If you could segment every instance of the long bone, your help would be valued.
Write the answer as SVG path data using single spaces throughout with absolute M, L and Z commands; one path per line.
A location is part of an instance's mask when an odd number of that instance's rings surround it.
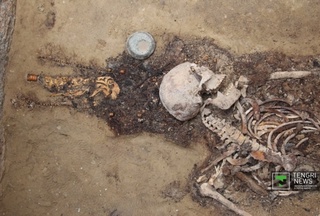
M 298 131 L 290 135 L 285 139 L 281 145 L 281 152 L 284 156 L 286 154 L 285 145 L 286 147 L 287 143 L 299 133 L 309 133 L 317 131 L 317 128 L 310 127 L 304 127 L 300 130 L 302 131 Z M 308 140 L 308 138 L 305 138 L 301 140 L 295 145 L 295 148 L 297 148 L 304 142 Z M 308 129 L 310 130 L 302 130 L 304 129 Z M 277 142 L 275 142 L 275 145 L 277 145 Z M 313 128 L 311 129 L 309 128 Z
M 272 145 L 274 146 L 278 146 L 278 142 L 283 136 L 287 136 L 287 137 L 281 146 L 282 151 L 281 149 L 282 154 L 285 154 L 284 147 L 289 141 L 289 140 L 293 138 L 299 133 L 308 133 L 313 132 L 317 130 L 317 128 L 313 127 L 305 126 L 301 126 L 301 130 L 295 131 L 295 132 L 293 131 L 297 129 L 296 125 L 292 125 L 292 128 L 286 129 L 277 134 L 273 142 L 271 140 L 271 147 Z M 278 125 L 267 122 L 266 121 L 266 125 L 263 128 L 262 126 L 262 130 L 260 134 L 257 134 L 257 128 L 261 126 L 256 124 L 254 129 L 255 133 L 255 137 L 259 137 L 267 133 L 271 131 L 265 129 L 272 128 L 273 128 L 273 130 L 278 129 L 276 128 L 281 129 L 278 127 L 283 127 L 283 124 L 278 123 Z M 276 147 L 274 147 L 273 151 L 274 149 L 275 151 Z
M 274 72 L 270 75 L 269 79 L 272 80 L 278 79 L 282 79 L 295 78 L 293 79 L 303 78 L 307 76 L 314 75 L 319 75 L 320 73 L 317 71 L 280 71 L 278 72 Z
M 271 148 L 275 151 L 277 151 L 276 147 L 278 144 L 278 140 L 284 135 L 291 132 L 296 127 L 290 128 L 279 133 L 272 144 L 271 143 L 272 134 L 273 134 L 275 130 L 280 130 L 281 127 L 288 126 L 288 124 L 283 125 L 278 122 L 261 122 L 264 120 L 274 115 L 278 115 L 284 119 L 285 121 L 289 121 L 289 119 L 293 119 L 306 120 L 310 121 L 316 128 L 312 127 L 308 127 L 304 126 L 303 129 L 311 129 L 308 131 L 304 130 L 303 133 L 310 132 L 314 132 L 314 130 L 320 129 L 319 123 L 313 119 L 308 116 L 304 115 L 298 111 L 290 107 L 284 106 L 275 106 L 275 105 L 267 107 L 262 106 L 270 102 L 283 102 L 290 105 L 287 101 L 277 99 L 275 100 L 268 100 L 270 101 L 260 103 L 261 109 L 257 108 L 257 104 L 253 104 L 252 99 L 251 101 L 252 107 L 245 112 L 247 125 L 246 129 L 251 136 L 261 141 L 261 136 L 264 134 L 269 133 L 268 139 L 267 143 L 269 148 Z M 298 132 L 296 132 L 288 136 L 284 141 L 281 146 L 281 150 L 282 154 L 286 155 L 285 147 L 289 140 L 295 137 Z M 266 112 L 258 121 L 253 124 L 253 119 L 256 119 L 256 115 L 254 110 L 259 110 L 260 113 Z M 258 134 L 258 128 L 263 130 Z M 310 123 L 305 121 L 301 123 Z M 241 107 L 240 103 L 237 107 Z M 269 128 L 273 128 L 273 130 L 269 130 Z M 251 130 L 253 126 L 253 131 Z M 263 127 L 260 126 L 263 124 Z M 245 100 L 250 101 L 251 100 Z
M 249 121 L 247 120 L 254 117 L 255 120 L 260 120 L 260 115 L 260 114 L 265 112 L 269 113 L 269 112 L 277 114 L 285 118 L 285 116 L 280 112 L 276 110 L 272 110 L 268 109 L 271 107 L 265 107 L 263 106 L 269 103 L 275 103 L 280 102 L 284 103 L 288 105 L 290 105 L 289 102 L 286 101 L 281 99 L 270 99 L 263 102 L 257 103 L 258 105 L 258 109 L 256 104 L 255 103 L 255 108 L 253 107 L 251 107 L 246 111 L 245 112 L 246 119 L 244 120 Z M 258 111 L 261 113 L 256 113 Z M 258 116 L 259 118 L 257 118 Z
M 274 134 L 276 132 L 280 130 L 288 130 L 289 127 L 289 129 L 296 128 L 294 127 L 298 124 L 310 124 L 312 123 L 308 121 L 298 120 L 297 121 L 293 121 L 286 123 L 284 123 L 280 125 L 269 133 L 267 140 L 267 144 L 268 148 L 272 149 L 274 151 L 278 151 L 276 146 L 277 144 L 276 142 L 272 142 L 272 137 Z M 276 139 L 279 140 L 279 139 L 280 138 Z
M 301 139 L 296 145 L 295 147 L 296 149 L 299 148 L 300 145 L 309 139 L 308 137 Z
M 207 171 L 219 163 L 219 162 L 228 157 L 237 151 L 237 148 L 238 146 L 234 144 L 232 146 L 232 143 L 229 147 L 229 149 L 219 156 L 214 160 L 205 168 L 201 170 L 201 173 L 203 173 Z
M 268 193 L 264 188 L 259 185 L 251 178 L 242 172 L 238 172 L 234 175 L 238 178 L 245 183 L 246 183 L 249 188 L 258 194 L 262 195 L 263 196 L 267 196 L 268 194 Z
M 253 129 L 254 134 L 252 134 L 256 136 L 257 132 L 257 128 L 263 120 L 273 115 L 276 115 L 273 113 L 267 113 L 265 114 L 258 120 L 254 126 L 254 131 Z M 259 139 L 261 138 L 259 137 L 258 137 Z
M 291 105 L 290 102 L 289 102 L 286 100 L 278 98 L 273 98 L 275 99 L 269 99 L 262 102 L 257 102 L 260 107 L 269 103 L 284 103 L 290 106 Z M 251 107 L 245 112 L 246 114 L 246 115 L 250 112 L 254 111 L 253 110 L 253 107 Z
M 241 209 L 240 209 L 233 203 L 227 199 L 222 195 L 215 190 L 210 184 L 206 183 L 202 183 L 200 186 L 199 190 L 202 196 L 210 197 L 214 199 L 230 209 L 239 215 L 244 216 L 251 216 L 251 214 Z
M 260 140 L 260 137 L 255 134 L 257 133 L 252 131 L 252 126 L 251 126 L 254 119 L 260 122 L 262 121 L 260 117 L 260 114 L 265 112 L 269 112 L 271 111 L 263 106 L 269 103 L 276 103 L 281 102 L 290 105 L 290 103 L 285 100 L 281 99 L 270 99 L 260 103 L 255 100 L 248 98 L 246 98 L 242 101 L 247 102 L 249 102 L 252 106 L 247 111 L 243 113 L 243 109 L 240 103 L 237 103 L 237 107 L 239 111 L 241 116 L 245 116 L 247 117 L 241 117 L 242 121 L 242 128 L 244 128 L 245 127 L 249 134 L 253 137 L 259 140 Z M 274 110 L 273 113 L 277 114 L 285 118 L 286 118 L 281 112 Z M 262 118 L 266 118 L 264 115 Z
M 320 130 L 320 123 L 315 121 L 315 120 L 311 118 L 308 116 L 303 116 L 303 114 L 298 111 L 293 109 L 294 108 L 289 107 L 275 106 L 270 108 L 277 109 L 282 109 L 290 111 L 295 114 L 299 116 L 302 120 L 307 120 L 311 122 L 312 122 L 313 125 L 319 130 Z

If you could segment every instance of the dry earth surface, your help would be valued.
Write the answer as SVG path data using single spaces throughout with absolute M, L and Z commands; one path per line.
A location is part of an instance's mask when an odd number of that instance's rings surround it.
M 134 68 L 124 52 L 126 38 L 136 30 L 150 31 L 157 43 L 157 48 L 151 60 L 150 66 L 160 65 L 166 72 L 175 65 L 165 64 L 170 60 L 163 58 L 163 64 L 158 60 L 170 47 L 170 43 L 178 37 L 185 43 L 183 52 L 172 54 L 182 58 L 185 53 L 187 59 L 201 62 L 201 50 L 193 51 L 191 43 L 198 47 L 204 46 L 212 40 L 235 60 L 236 74 L 247 74 L 253 82 L 249 93 L 258 97 L 267 97 L 266 90 L 270 94 L 280 96 L 290 93 L 301 100 L 300 106 L 308 108 L 319 116 L 319 99 L 313 95 L 319 95 L 319 82 L 308 79 L 301 81 L 284 81 L 276 83 L 266 83 L 265 74 L 274 70 L 307 69 L 319 67 L 320 42 L 319 13 L 319 3 L 312 1 L 262 1 L 252 0 L 245 3 L 230 0 L 212 1 L 115 1 L 91 0 L 85 1 L 63 0 L 40 0 L 24 1 L 18 0 L 14 35 L 7 68 L 5 88 L 4 121 L 7 149 L 0 207 L 0 214 L 5 215 L 208 215 L 233 215 L 215 202 L 204 206 L 193 200 L 190 191 L 189 176 L 195 164 L 200 166 L 210 154 L 204 140 L 199 137 L 186 145 L 179 143 L 179 137 L 183 137 L 183 129 L 178 137 L 163 136 L 164 132 L 144 128 L 134 131 L 121 132 L 122 136 L 116 136 L 107 124 L 108 120 L 100 109 L 87 109 L 58 106 L 42 106 L 25 101 L 19 102 L 19 95 L 23 94 L 37 101 L 53 100 L 48 92 L 39 85 L 26 82 L 26 73 L 44 73 L 48 75 L 72 75 L 76 72 L 84 72 L 77 65 L 92 65 L 96 68 L 106 68 L 106 59 L 118 57 L 114 62 L 122 62 L 112 70 L 116 72 L 123 67 L 127 70 L 124 75 L 129 77 L 141 70 Z M 302 195 L 276 200 L 269 206 L 262 204 L 260 199 L 240 197 L 238 202 L 244 210 L 256 215 L 319 215 L 320 196 L 318 192 L 310 192 Z M 56 62 L 70 57 L 73 63 L 64 67 Z M 44 52 L 49 60 L 44 62 L 38 59 Z M 54 50 L 52 59 L 46 51 L 53 46 Z M 179 128 L 179 124 L 171 119 L 168 124 Z M 155 75 L 161 81 L 160 68 Z M 181 59 L 177 58 L 175 63 L 180 63 Z M 88 70 L 92 75 L 96 70 Z M 313 96 L 305 95 L 311 91 Z

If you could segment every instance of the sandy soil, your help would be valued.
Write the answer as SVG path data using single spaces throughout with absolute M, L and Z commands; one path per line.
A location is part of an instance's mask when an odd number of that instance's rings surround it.
M 25 79 L 28 72 L 38 73 L 43 72 L 49 75 L 70 75 L 74 71 L 69 67 L 58 67 L 53 64 L 40 64 L 37 58 L 42 49 L 49 43 L 59 46 L 70 54 L 76 61 L 85 64 L 93 60 L 101 67 L 105 67 L 105 60 L 110 57 L 115 57 L 123 52 L 127 36 L 138 30 L 146 30 L 154 36 L 157 42 L 156 55 L 160 55 L 174 35 L 190 40 L 196 37 L 212 37 L 218 45 L 236 56 L 241 54 L 265 51 L 277 51 L 290 55 L 315 55 L 320 53 L 319 39 L 320 31 L 318 26 L 319 12 L 314 2 L 302 1 L 284 1 L 277 3 L 270 1 L 249 1 L 245 4 L 237 3 L 233 1 L 160 1 L 156 4 L 152 1 L 113 1 L 91 0 L 86 1 L 62 0 L 43 0 L 23 1 L 17 0 L 17 18 L 6 78 L 4 113 L 7 145 L 5 174 L 3 179 L 0 211 L 2 215 L 190 215 L 222 215 L 225 210 L 217 205 L 201 206 L 192 200 L 187 181 L 194 164 L 201 164 L 210 153 L 203 142 L 195 142 L 187 147 L 182 147 L 167 140 L 162 136 L 153 134 L 140 134 L 115 137 L 104 120 L 68 107 L 37 107 L 33 109 L 12 106 L 12 100 L 20 93 L 34 94 L 41 100 L 46 100 L 51 95 L 39 85 L 27 83 Z M 293 215 L 319 215 L 319 193 L 313 192 L 305 196 L 283 199 L 270 211 L 257 201 L 240 202 L 248 212 L 263 215 L 285 215 L 289 212 Z

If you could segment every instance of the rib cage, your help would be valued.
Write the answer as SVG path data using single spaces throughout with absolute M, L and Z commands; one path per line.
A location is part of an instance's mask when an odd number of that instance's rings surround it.
M 271 162 L 282 166 L 285 170 L 289 171 L 293 171 L 296 166 L 296 162 L 295 158 L 290 155 L 283 155 L 282 156 L 280 152 L 276 152 L 270 149 L 265 146 L 260 144 L 254 139 L 248 136 L 242 135 L 241 131 L 227 123 L 224 119 L 221 119 L 214 116 L 210 109 L 204 108 L 201 114 L 204 125 L 213 132 L 217 134 L 224 143 L 223 147 L 233 143 L 240 146 L 245 143 L 250 145 L 251 149 L 251 152 L 259 151 L 264 154 L 264 158 L 259 160 Z

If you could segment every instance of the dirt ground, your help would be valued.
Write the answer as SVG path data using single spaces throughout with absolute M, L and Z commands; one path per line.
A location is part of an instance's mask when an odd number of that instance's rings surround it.
M 234 65 L 235 75 L 246 74 L 252 81 L 247 93 L 257 98 L 264 99 L 271 95 L 283 97 L 291 93 L 297 100 L 297 106 L 311 111 L 319 116 L 319 77 L 299 80 L 287 80 L 276 82 L 266 82 L 265 75 L 277 70 L 305 70 L 318 69 L 320 64 L 320 45 L 319 12 L 314 2 L 289 0 L 278 3 L 271 1 L 249 1 L 245 4 L 233 1 L 158 1 L 113 1 L 91 0 L 85 1 L 61 0 L 45 0 L 23 1 L 18 0 L 16 23 L 6 76 L 4 114 L 7 148 L 0 209 L 1 215 L 228 215 L 233 214 L 216 203 L 203 204 L 192 199 L 189 177 L 195 165 L 200 166 L 210 154 L 205 140 L 200 134 L 202 127 L 198 118 L 184 124 L 174 120 L 159 104 L 143 103 L 148 97 L 157 96 L 157 88 L 130 91 L 130 86 L 143 85 L 137 81 L 144 77 L 148 86 L 161 81 L 163 74 L 185 60 L 196 61 L 203 65 L 216 64 L 213 59 L 204 56 L 212 57 L 218 49 Z M 56 98 L 50 97 L 51 93 L 36 83 L 26 82 L 26 73 L 44 73 L 51 76 L 70 75 L 96 76 L 106 73 L 109 69 L 123 90 L 118 100 L 103 102 L 97 106 L 83 106 L 83 101 L 73 101 L 72 106 L 44 106 L 49 102 L 56 102 Z M 246 197 L 242 195 L 237 200 L 241 207 L 252 214 L 269 215 L 319 215 L 320 195 L 317 191 L 264 203 L 259 197 Z M 137 30 L 145 30 L 153 35 L 157 43 L 157 48 L 153 56 L 143 64 L 129 58 L 124 52 L 126 37 Z M 142 124 L 137 124 L 135 116 L 147 105 L 151 111 L 144 113 Z M 158 122 L 149 120 L 155 111 L 160 115 Z M 131 98 L 137 100 L 137 104 L 121 105 Z M 109 118 L 109 112 L 115 113 L 115 118 Z M 166 127 L 173 128 L 166 132 Z M 118 73 L 123 69 L 125 74 Z

